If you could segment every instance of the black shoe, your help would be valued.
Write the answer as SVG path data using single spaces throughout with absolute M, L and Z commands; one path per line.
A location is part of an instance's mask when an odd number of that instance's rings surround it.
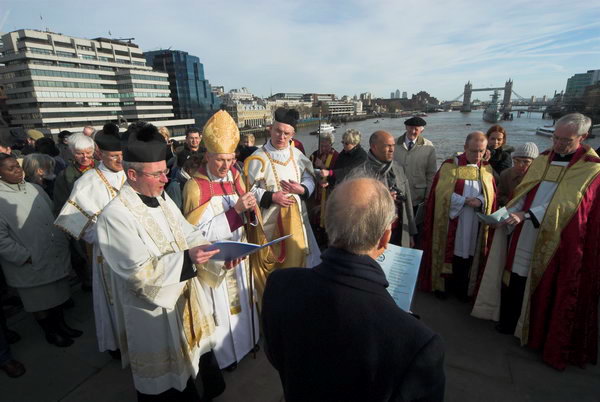
M 121 354 L 120 350 L 114 350 L 116 351 L 110 350 L 108 350 L 109 355 L 115 360 L 121 360 Z
M 512 329 L 506 327 L 499 323 L 495 325 L 495 330 L 500 333 L 503 334 L 511 335 L 514 334 L 514 328 Z
M 0 370 L 1 370 L 5 371 L 8 376 L 12 378 L 16 378 L 21 376 L 25 374 L 26 370 L 23 364 L 15 360 L 11 359 L 2 365 L 0 365 Z
M 72 298 L 69 298 L 67 301 L 62 304 L 62 307 L 66 309 L 74 308 L 75 304 Z
M 446 300 L 448 297 L 447 293 L 445 291 L 441 291 L 438 290 L 434 291 L 434 295 L 437 299 L 442 300 Z
M 71 346 L 74 342 L 71 338 L 66 337 L 57 332 L 48 332 L 44 335 L 48 343 L 52 344 L 58 347 L 67 347 Z
M 252 350 L 251 351 L 251 352 L 256 353 L 260 351 L 260 347 L 259 344 L 256 344 Z
M 226 370 L 228 372 L 232 372 L 236 370 L 238 365 L 237 362 L 234 362 L 234 363 L 230 365 L 223 369 Z
M 71 338 L 76 338 L 80 337 L 83 333 L 83 331 L 75 329 L 70 327 L 63 321 L 59 323 L 57 329 L 60 334 L 66 337 Z
M 82 290 L 87 293 L 91 292 L 92 290 L 92 285 L 89 283 L 85 283 L 85 282 L 81 284 L 81 290 Z
M 6 339 L 9 344 L 13 344 L 17 342 L 21 339 L 20 335 L 16 332 L 12 330 L 8 329 L 6 329 L 5 332 Z

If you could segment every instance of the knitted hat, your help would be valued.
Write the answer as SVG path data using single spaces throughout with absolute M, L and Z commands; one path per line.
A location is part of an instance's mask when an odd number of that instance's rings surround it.
M 513 152 L 512 155 L 513 158 L 519 157 L 522 158 L 529 158 L 534 159 L 539 156 L 539 151 L 535 143 L 531 142 L 527 142 L 518 146 Z

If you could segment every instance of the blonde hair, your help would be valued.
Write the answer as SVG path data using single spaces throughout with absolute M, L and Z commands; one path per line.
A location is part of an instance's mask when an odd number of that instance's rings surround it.
M 166 127 L 163 126 L 158 128 L 158 132 L 164 137 L 165 141 L 167 141 L 168 142 L 171 135 L 169 129 Z

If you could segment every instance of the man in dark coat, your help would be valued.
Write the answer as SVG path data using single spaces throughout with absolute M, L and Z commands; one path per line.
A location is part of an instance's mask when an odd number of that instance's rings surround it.
M 400 309 L 386 290 L 388 283 L 383 271 L 375 259 L 385 251 L 391 234 L 391 224 L 395 217 L 393 200 L 387 188 L 380 182 L 371 178 L 350 178 L 336 187 L 327 205 L 326 216 L 326 228 L 331 246 L 321 255 L 322 263 L 313 269 L 293 268 L 274 271 L 268 278 L 262 304 L 262 312 L 266 354 L 279 373 L 287 402 L 304 401 L 442 401 L 444 396 L 445 377 L 443 366 L 444 348 L 440 337 L 418 320 Z

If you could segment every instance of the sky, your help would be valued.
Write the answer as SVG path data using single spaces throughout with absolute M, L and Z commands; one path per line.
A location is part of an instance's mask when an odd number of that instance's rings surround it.
M 466 81 L 471 81 L 474 88 L 503 87 L 506 80 L 512 77 L 514 91 L 522 97 L 551 95 L 565 89 L 567 79 L 574 74 L 600 68 L 600 1 L 575 1 L 568 2 L 551 0 L 525 1 L 400 0 L 394 1 L 370 0 L 295 1 L 237 0 L 220 1 L 190 0 L 106 0 L 100 1 L 34 0 L 0 0 L 0 33 L 24 28 L 43 29 L 83 38 L 108 37 L 110 31 L 112 38 L 135 38 L 135 42 L 145 51 L 171 48 L 185 51 L 200 58 L 207 78 L 213 86 L 222 85 L 226 90 L 245 87 L 258 96 L 267 96 L 276 92 L 334 93 L 339 96 L 370 92 L 376 97 L 386 97 L 397 89 L 411 94 L 424 90 L 441 100 L 451 100 L 461 96 Z M 490 94 L 479 92 L 472 97 L 483 99 Z

